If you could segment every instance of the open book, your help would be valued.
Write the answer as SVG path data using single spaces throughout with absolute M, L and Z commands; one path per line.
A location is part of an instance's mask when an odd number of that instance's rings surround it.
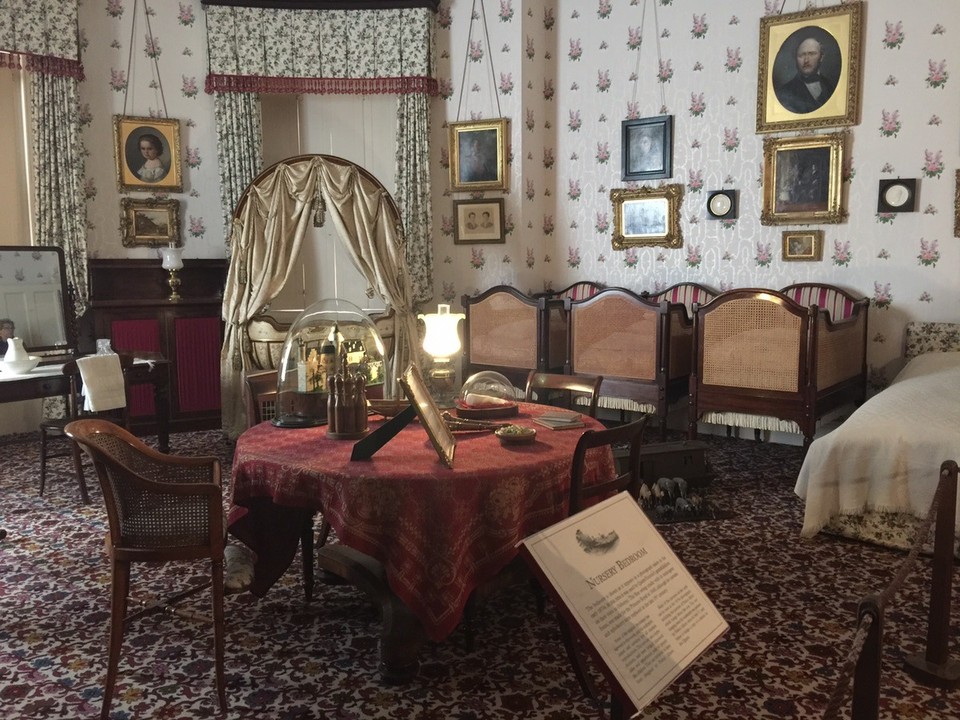
M 553 429 L 566 429 L 570 428 L 585 427 L 581 416 L 579 413 L 563 410 L 548 410 L 540 416 L 533 418 L 534 422 L 545 427 Z
M 525 539 L 519 549 L 575 635 L 581 638 L 620 697 L 628 699 L 638 713 L 729 629 L 727 623 L 631 496 L 623 492 Z

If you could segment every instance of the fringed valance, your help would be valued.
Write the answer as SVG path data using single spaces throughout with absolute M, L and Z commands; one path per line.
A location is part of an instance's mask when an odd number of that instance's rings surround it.
M 42 73 L 47 75 L 72 78 L 78 81 L 84 80 L 84 73 L 82 64 L 76 61 L 56 57 L 35 55 L 28 53 L 15 53 L 0 51 L 0 67 L 16 70 L 24 70 Z
M 414 93 L 437 94 L 433 65 L 434 12 L 428 7 L 357 10 L 318 10 L 206 5 L 209 71 L 206 83 L 207 92 L 335 93 L 340 94 Z
M 421 93 L 431 95 L 436 94 L 437 84 L 435 79 L 419 77 L 367 78 L 298 78 L 225 75 L 217 75 L 209 74 L 205 86 L 206 93 L 231 92 L 281 93 L 292 94 L 361 94 L 365 95 Z
M 4 67 L 23 68 L 64 76 L 82 78 L 82 67 L 79 60 L 78 25 L 78 0 L 3 0 L 0 4 L 0 51 L 17 54 L 28 58 L 15 65 L 9 58 L 2 60 Z

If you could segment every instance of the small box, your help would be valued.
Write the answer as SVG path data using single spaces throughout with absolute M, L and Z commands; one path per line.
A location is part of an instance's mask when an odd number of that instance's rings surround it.
M 706 459 L 707 443 L 695 440 L 648 444 L 642 446 L 640 453 L 640 474 L 646 482 L 655 482 L 661 477 L 683 477 L 690 487 L 700 487 L 708 485 L 713 480 L 713 474 Z M 625 460 L 628 454 L 627 448 L 615 450 L 615 457 L 618 461 Z

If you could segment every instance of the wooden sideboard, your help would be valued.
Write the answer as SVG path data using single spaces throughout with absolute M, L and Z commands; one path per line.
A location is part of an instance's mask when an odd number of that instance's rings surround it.
M 169 361 L 169 425 L 172 432 L 221 428 L 220 377 L 220 354 L 223 338 L 223 324 L 221 318 L 222 294 L 227 268 L 227 260 L 184 260 L 184 268 L 179 272 L 181 300 L 169 301 L 168 273 L 161 268 L 159 259 L 137 260 L 89 260 L 90 308 L 81 321 L 79 344 L 81 352 L 94 352 L 96 338 L 109 338 L 114 350 L 158 353 Z M 144 388 L 131 388 L 131 421 L 136 431 L 146 431 L 155 424 L 154 397 Z

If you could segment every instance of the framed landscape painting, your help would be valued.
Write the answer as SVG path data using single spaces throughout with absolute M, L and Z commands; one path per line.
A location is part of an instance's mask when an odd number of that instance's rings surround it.
M 786 14 L 771 15 L 761 18 L 756 132 L 769 132 L 853 125 L 858 123 L 860 94 L 862 41 L 862 5 L 858 2 Z
M 127 198 L 121 198 L 122 209 L 121 226 L 123 235 L 122 244 L 126 247 L 162 247 L 171 245 L 181 246 L 179 200 L 142 200 Z
M 784 231 L 782 237 L 782 256 L 785 261 L 821 261 L 823 256 L 823 250 L 824 230 L 806 231 Z

